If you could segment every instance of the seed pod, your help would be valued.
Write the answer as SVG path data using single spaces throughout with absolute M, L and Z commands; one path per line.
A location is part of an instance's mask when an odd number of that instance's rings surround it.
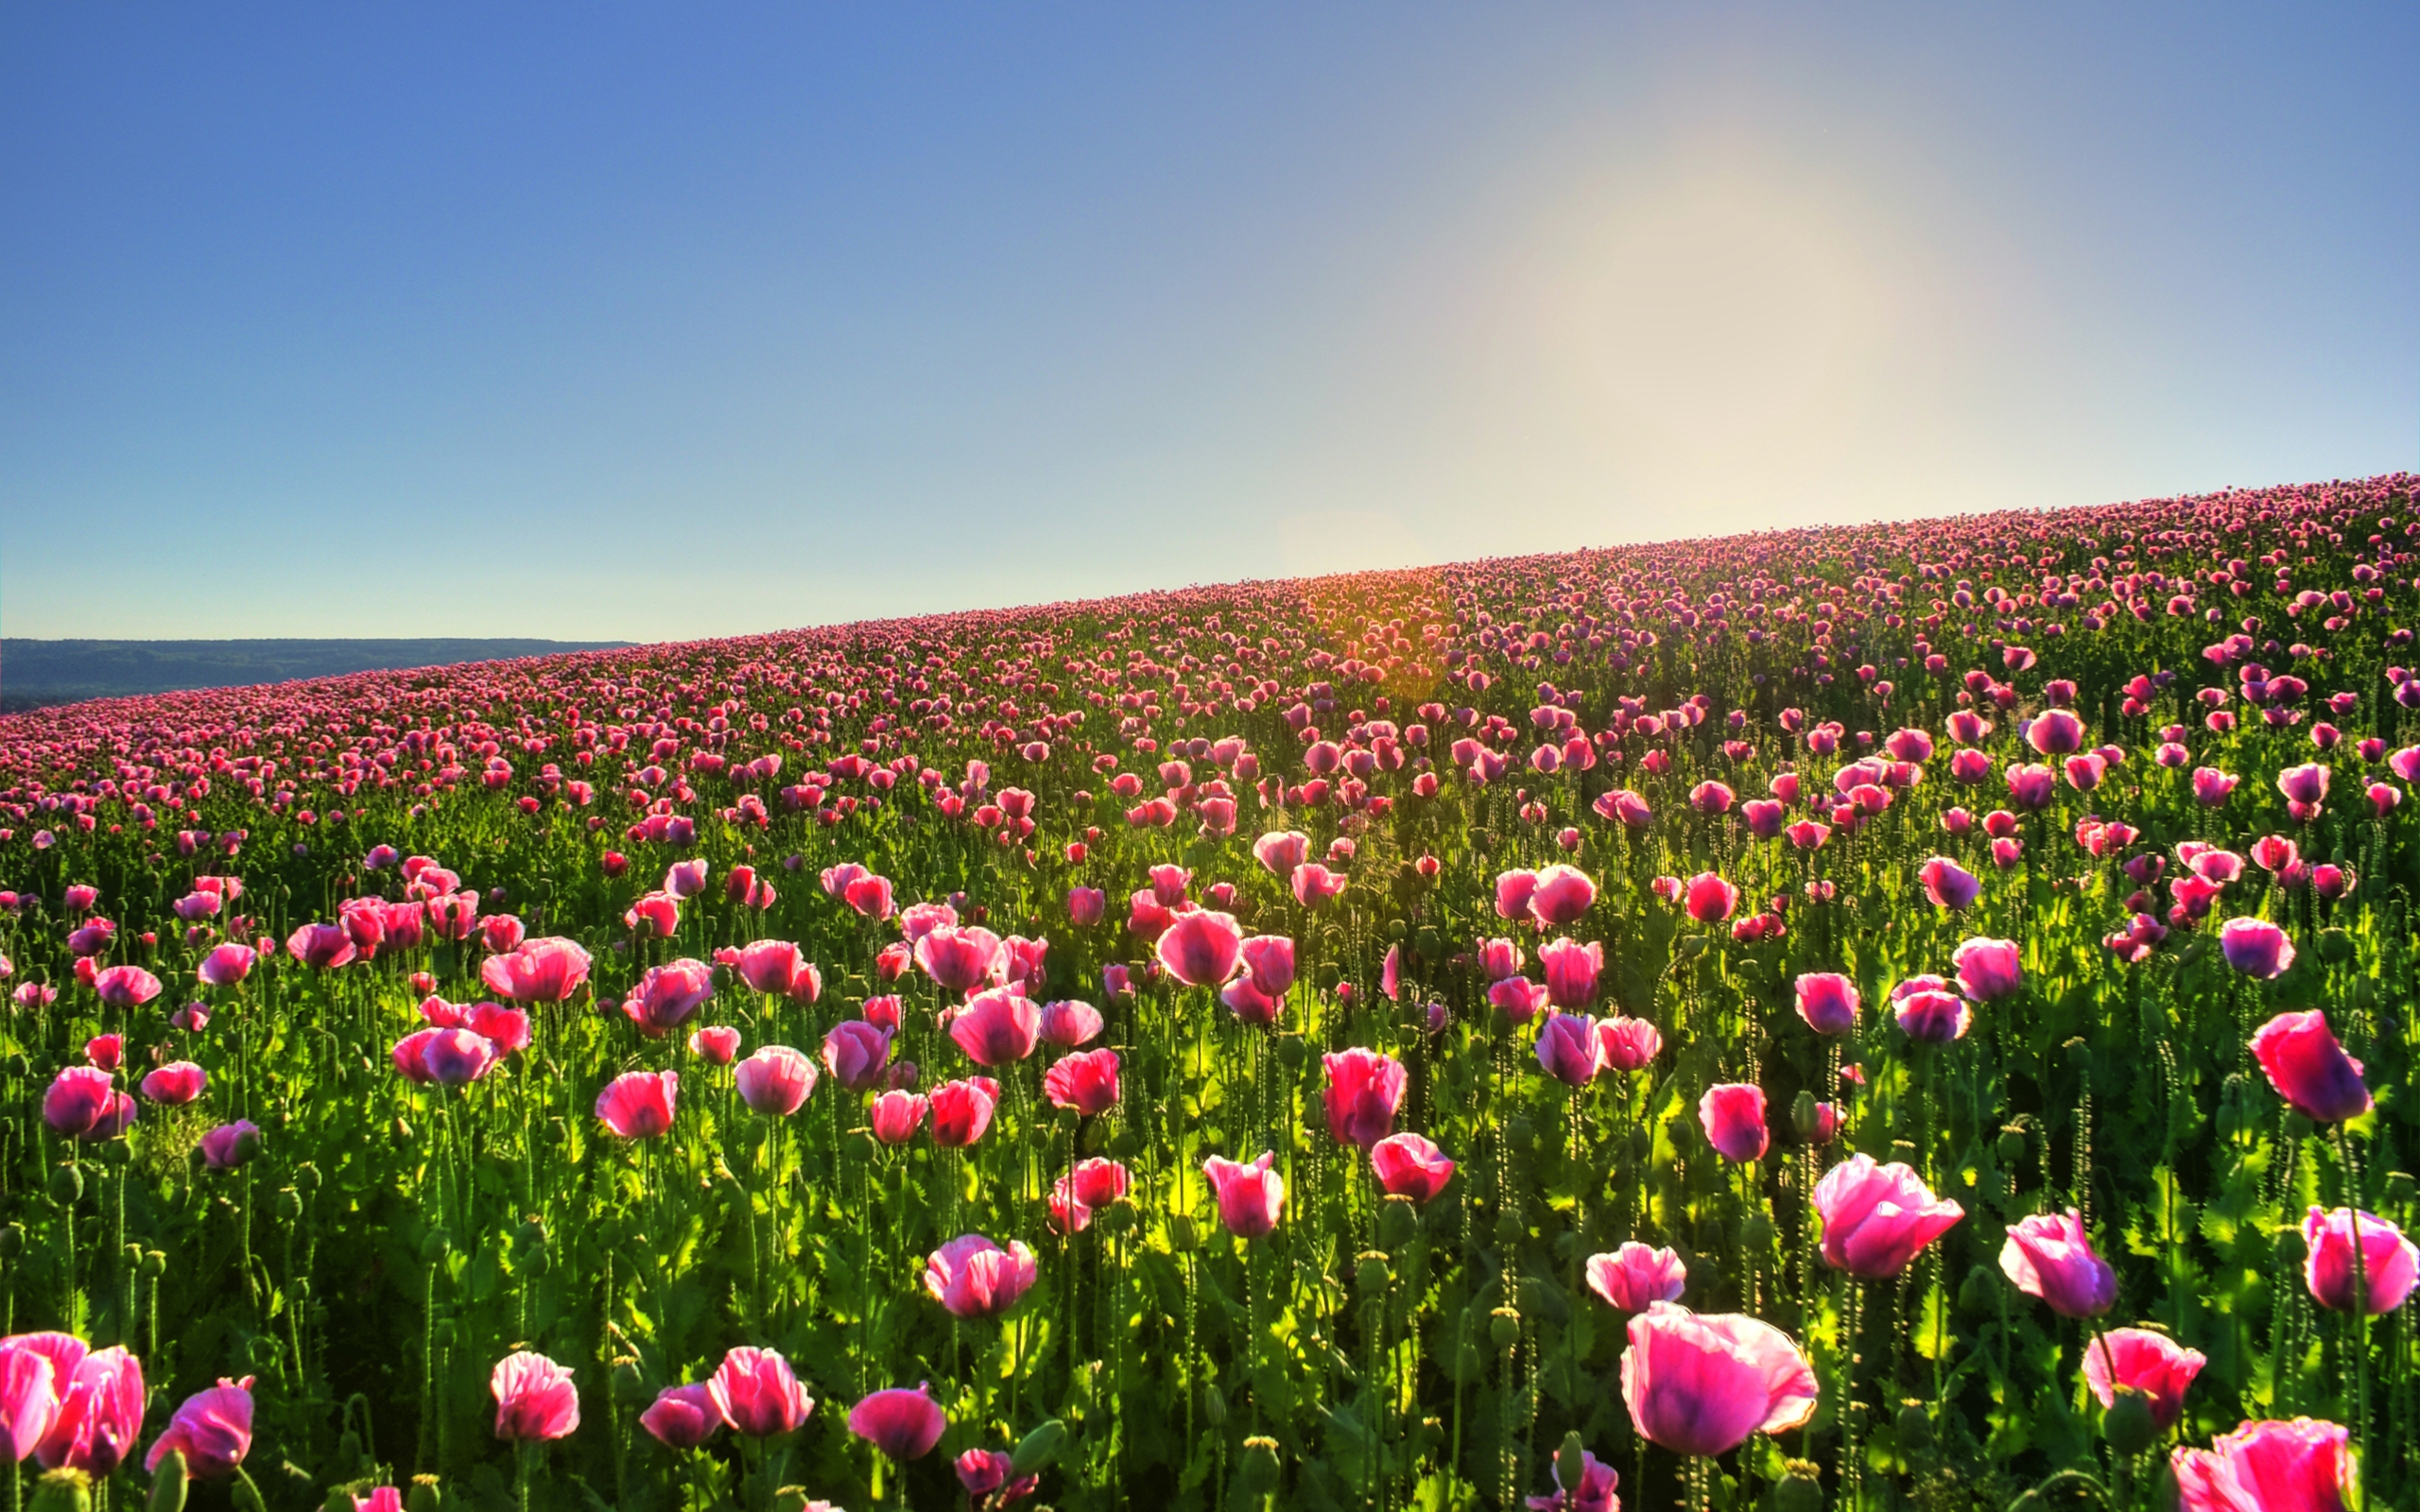
M 1823 1512 L 1824 1501 L 1820 1468 L 1806 1460 L 1789 1460 L 1783 1479 L 1774 1483 L 1766 1499 L 1768 1512 Z
M 2133 1386 L 2119 1385 L 2115 1388 L 2112 1404 L 2102 1415 L 2101 1433 L 2104 1440 L 2117 1454 L 2132 1457 L 2151 1447 L 2158 1434 L 2148 1395 Z
M 26 1231 L 22 1223 L 11 1223 L 0 1228 L 0 1263 L 13 1263 L 23 1254 L 26 1244 Z
M 441 1493 L 439 1477 L 432 1474 L 414 1475 L 406 1499 L 406 1512 L 441 1512 L 446 1500 Z
M 1356 1272 L 1357 1286 L 1365 1299 L 1376 1299 L 1385 1296 L 1392 1283 L 1392 1274 L 1386 1254 L 1374 1250 L 1364 1252 L 1357 1257 Z
M 1277 1490 L 1282 1475 L 1278 1443 L 1272 1438 L 1256 1435 L 1245 1440 L 1230 1486 L 1231 1500 L 1248 1507 L 1255 1505 Z
M 1996 1138 L 1996 1151 L 2001 1162 L 2013 1165 L 2024 1160 L 2028 1145 L 2027 1134 L 2022 1126 L 2014 1125 L 2003 1125 Z
M 153 1249 L 144 1253 L 139 1273 L 146 1279 L 156 1280 L 164 1275 L 167 1265 L 167 1258 L 164 1251 Z
M 40 1478 L 28 1512 L 91 1512 L 90 1479 L 82 1471 L 68 1467 L 45 1471 Z
M 84 1185 L 80 1168 L 71 1160 L 53 1169 L 49 1178 L 49 1191 L 52 1197 L 63 1206 L 71 1206 L 82 1197 Z
M 2063 1042 L 2062 1048 L 2065 1060 L 2070 1068 L 2081 1070 L 2087 1068 L 2091 1061 L 2091 1049 L 2087 1041 L 2081 1037 L 2073 1037 Z
M 1899 1448 L 1904 1452 L 1919 1452 L 1930 1447 L 1933 1441 L 1933 1425 L 1927 1409 L 1922 1401 L 1910 1399 L 1904 1401 L 1898 1410 L 1894 1421 L 1894 1429 Z
M 1377 1223 L 1377 1236 L 1380 1246 L 1391 1254 L 1400 1251 L 1413 1240 L 1418 1228 L 1418 1214 L 1411 1198 L 1402 1194 L 1390 1194 L 1380 1206 Z
M 274 1212 L 278 1220 L 289 1224 L 299 1220 L 303 1211 L 302 1199 L 298 1189 L 290 1186 L 280 1189 L 275 1199 Z
M 774 1512 L 805 1512 L 808 1503 L 805 1489 L 799 1486 L 785 1486 L 776 1491 L 773 1502 Z
M 1760 1249 L 1768 1246 L 1773 1242 L 1776 1230 L 1770 1217 L 1760 1211 L 1748 1215 L 1742 1222 L 1740 1228 L 1740 1239 L 1743 1246 L 1752 1248 Z
M 1279 1036 L 1274 1042 L 1278 1060 L 1289 1070 L 1299 1070 L 1306 1057 L 1306 1047 L 1300 1036 Z
M 1520 1330 L 1520 1314 L 1516 1309 L 1510 1307 L 1497 1307 L 1491 1312 L 1490 1338 L 1498 1349 L 1509 1351 L 1517 1343 Z

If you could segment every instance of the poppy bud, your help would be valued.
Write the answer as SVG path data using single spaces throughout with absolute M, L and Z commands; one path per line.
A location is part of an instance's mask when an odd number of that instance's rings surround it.
M 1067 1431 L 1063 1422 L 1056 1418 L 1046 1419 L 1026 1435 L 1017 1444 L 1012 1454 L 1013 1474 L 1020 1477 L 1037 1473 L 1054 1460 L 1066 1440 Z
M 153 1472 L 152 1484 L 147 1501 L 147 1512 L 182 1512 L 187 1497 L 189 1470 L 185 1456 L 181 1450 L 170 1450 Z
M 51 1196 L 63 1206 L 71 1206 L 83 1195 L 83 1179 L 79 1169 L 76 1163 L 70 1161 L 54 1168 L 49 1178 L 49 1189 Z

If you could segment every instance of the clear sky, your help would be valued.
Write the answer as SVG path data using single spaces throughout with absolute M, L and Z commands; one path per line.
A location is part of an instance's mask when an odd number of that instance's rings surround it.
M 519 634 L 656 640 L 1158 587 L 1832 521 L 2063 504 L 2374 472 L 2420 463 L 2420 9 L 2089 6 L 735 5 L 12 6 L 0 12 L 0 630 L 24 636 Z

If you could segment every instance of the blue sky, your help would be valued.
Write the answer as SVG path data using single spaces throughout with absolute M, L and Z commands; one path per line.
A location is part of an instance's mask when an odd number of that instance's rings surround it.
M 9 7 L 0 36 L 0 630 L 25 636 L 520 634 L 653 640 L 1223 580 L 1842 520 L 2072 504 L 2420 465 L 2420 11 L 2080 7 Z

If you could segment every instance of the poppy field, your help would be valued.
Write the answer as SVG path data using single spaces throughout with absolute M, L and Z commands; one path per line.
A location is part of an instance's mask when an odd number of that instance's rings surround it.
M 1664 1509 L 2420 1508 L 2412 918 L 2420 873 L 2420 519 L 2407 475 L 2081 508 L 1723 538 L 78 705 L 0 718 L 0 1415 L 14 1507 L 470 1508 Z

